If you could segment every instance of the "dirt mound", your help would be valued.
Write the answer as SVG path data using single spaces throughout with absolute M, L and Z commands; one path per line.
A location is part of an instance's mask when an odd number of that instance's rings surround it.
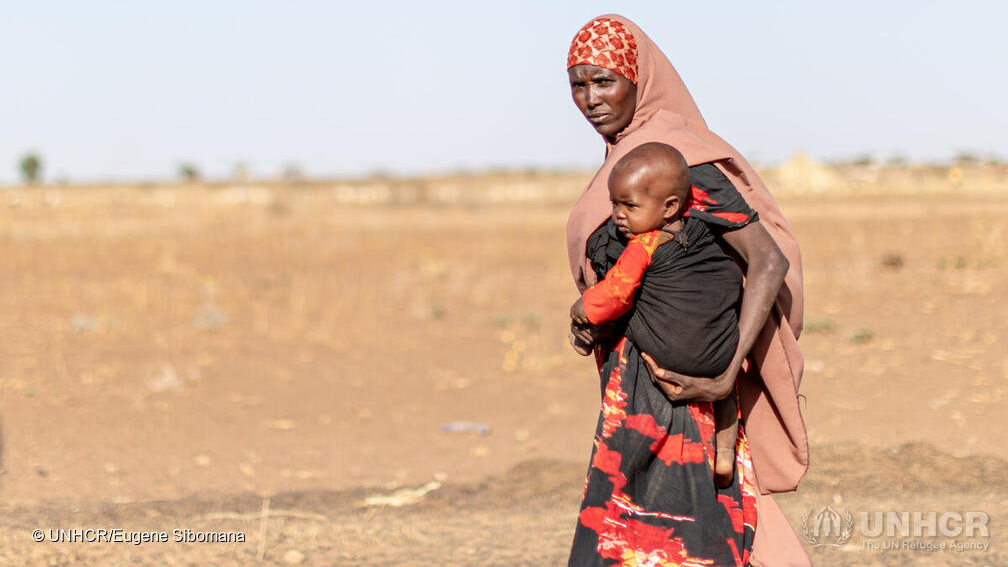
M 992 456 L 956 457 L 925 442 L 912 442 L 882 450 L 854 443 L 831 444 L 817 447 L 811 456 L 812 462 L 809 473 L 801 484 L 801 490 L 845 490 L 866 495 L 886 493 L 934 490 L 969 492 L 1006 493 L 1004 478 L 1008 478 L 1008 462 Z
M 268 500 L 253 494 L 195 496 L 179 500 L 72 508 L 45 506 L 0 509 L 0 560 L 5 564 L 139 564 L 162 565 L 194 564 L 243 565 L 262 559 L 268 564 L 345 565 L 555 565 L 564 563 L 577 514 L 585 470 L 584 464 L 536 458 L 513 466 L 507 473 L 471 483 L 451 483 L 437 487 L 407 506 L 365 506 L 369 496 L 393 494 L 404 489 L 357 488 L 339 491 L 296 491 L 274 495 Z M 1003 480 L 1008 472 L 1008 462 L 991 457 L 958 458 L 925 443 L 911 443 L 882 451 L 849 442 L 815 448 L 812 469 L 797 494 L 781 495 L 778 500 L 793 519 L 825 502 L 839 507 L 837 493 L 850 496 L 841 504 L 855 511 L 877 504 L 888 495 L 909 509 L 936 510 L 965 505 L 961 498 L 949 500 L 948 496 L 967 492 L 975 495 L 974 507 L 1006 496 Z M 244 534 L 244 542 L 221 543 L 97 544 L 33 543 L 29 534 L 35 529 L 102 527 L 167 532 L 172 539 L 176 530 Z M 874 554 L 855 541 L 844 548 L 812 547 L 813 556 L 820 565 L 942 565 L 947 556 L 924 555 L 909 549 Z M 956 565 L 995 565 L 1005 558 L 990 550 L 955 554 Z M 1008 542 L 1008 537 L 991 529 L 992 545 Z

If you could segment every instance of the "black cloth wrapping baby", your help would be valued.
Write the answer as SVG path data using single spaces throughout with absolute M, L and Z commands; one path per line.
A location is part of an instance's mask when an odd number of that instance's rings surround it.
M 724 371 L 730 363 L 738 343 L 737 313 L 743 275 L 736 263 L 723 250 L 704 221 L 685 216 L 681 235 L 656 250 L 635 297 L 633 309 L 619 322 L 618 327 L 640 350 L 652 356 L 661 367 L 690 376 L 713 377 Z M 625 247 L 627 243 L 610 219 L 588 239 L 587 254 L 600 279 L 605 276 L 607 266 L 612 266 Z

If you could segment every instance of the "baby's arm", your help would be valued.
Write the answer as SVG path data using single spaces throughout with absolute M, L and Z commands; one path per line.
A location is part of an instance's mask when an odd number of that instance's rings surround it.
M 642 280 L 644 274 L 651 262 L 651 257 L 657 247 L 668 240 L 667 234 L 659 231 L 652 231 L 633 236 L 615 264 L 606 275 L 604 279 L 585 291 L 578 307 L 590 323 L 597 325 L 618 319 L 632 308 L 634 295 Z

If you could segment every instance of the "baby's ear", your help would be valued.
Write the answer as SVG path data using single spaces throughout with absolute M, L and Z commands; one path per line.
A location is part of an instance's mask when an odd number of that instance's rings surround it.
M 664 217 L 666 219 L 670 219 L 676 216 L 679 211 L 680 204 L 680 200 L 677 195 L 672 195 L 665 199 L 664 208 L 665 206 Z

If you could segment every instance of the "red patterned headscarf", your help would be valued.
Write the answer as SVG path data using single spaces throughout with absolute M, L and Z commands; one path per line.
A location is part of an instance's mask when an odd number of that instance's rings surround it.
M 600 17 L 583 26 L 572 41 L 568 54 L 567 67 L 583 64 L 590 64 L 611 70 L 627 78 L 636 85 L 638 69 L 637 62 L 637 45 L 633 34 L 621 22 L 605 17 Z

